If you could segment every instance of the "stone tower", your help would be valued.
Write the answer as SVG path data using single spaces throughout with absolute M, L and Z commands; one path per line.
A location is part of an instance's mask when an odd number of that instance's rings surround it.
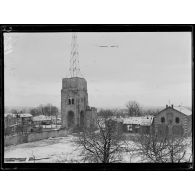
M 86 116 L 86 112 L 88 105 L 88 101 L 87 84 L 86 80 L 83 78 L 75 77 L 71 77 L 73 78 L 64 78 L 62 81 L 61 100 L 61 111 L 62 127 L 70 128 L 75 127 L 81 127 L 85 126 Z

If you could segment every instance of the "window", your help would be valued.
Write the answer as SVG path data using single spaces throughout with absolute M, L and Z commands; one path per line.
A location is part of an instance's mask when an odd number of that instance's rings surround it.
M 165 122 L 165 118 L 163 117 L 161 117 L 161 123 L 164 123 Z
M 75 103 L 74 98 L 69 98 L 68 101 L 68 105 L 74 104 Z
M 176 117 L 175 120 L 176 123 L 179 123 L 180 121 L 179 117 Z
M 132 125 L 127 125 L 127 127 L 128 131 L 132 131 Z

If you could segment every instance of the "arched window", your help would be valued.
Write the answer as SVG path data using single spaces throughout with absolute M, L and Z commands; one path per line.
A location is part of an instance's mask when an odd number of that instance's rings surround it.
M 74 104 L 74 98 L 72 98 L 72 104 Z
M 161 123 L 164 123 L 165 122 L 165 118 L 163 117 L 161 117 Z
M 71 103 L 71 99 L 69 97 L 68 102 L 69 106 Z
M 175 120 L 176 123 L 179 123 L 180 121 L 179 117 L 176 117 Z

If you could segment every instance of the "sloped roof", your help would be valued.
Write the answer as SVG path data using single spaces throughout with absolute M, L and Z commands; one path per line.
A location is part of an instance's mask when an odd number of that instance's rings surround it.
M 3 117 L 9 117 L 7 116 L 16 117 L 16 115 L 11 113 L 7 113 L 3 115 L 5 116 Z
M 192 111 L 189 109 L 185 107 L 181 106 L 174 106 L 173 108 L 178 111 L 188 116 L 192 114 Z
M 20 114 L 18 115 L 22 118 L 28 117 L 32 117 L 32 115 L 28 113 L 23 113 L 25 114 Z
M 141 124 L 139 125 L 144 126 L 150 126 L 152 124 L 154 116 L 153 118 L 153 116 L 149 116 L 151 117 L 144 118 L 141 120 Z
M 42 121 L 51 120 L 51 117 L 43 115 L 41 115 L 33 117 L 33 121 Z
M 23 118 L 28 117 L 32 117 L 32 115 L 28 113 L 24 113 L 22 114 L 18 114 L 19 117 Z M 18 115 L 10 113 L 6 113 L 5 115 L 4 113 L 4 117 L 11 116 L 12 117 L 16 117 Z
M 193 112 L 189 109 L 183 106 L 172 106 L 174 107 L 170 106 L 167 106 L 167 107 L 161 110 L 156 116 L 157 116 L 161 113 L 168 109 L 171 109 L 179 112 L 187 116 L 190 116 L 192 113 Z
M 123 120 L 123 124 L 135 124 L 145 126 L 149 126 L 151 125 L 153 120 L 153 116 L 143 116 L 145 117 L 141 116 L 143 117 L 132 117 L 124 118 Z

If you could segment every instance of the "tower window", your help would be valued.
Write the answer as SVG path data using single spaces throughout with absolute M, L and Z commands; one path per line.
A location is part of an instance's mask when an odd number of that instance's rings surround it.
M 70 105 L 75 103 L 74 98 L 69 98 L 68 101 L 69 106 Z
M 180 121 L 179 117 L 176 117 L 175 120 L 176 123 L 179 123 Z
M 165 118 L 163 117 L 161 117 L 161 123 L 164 123 L 165 122 Z

